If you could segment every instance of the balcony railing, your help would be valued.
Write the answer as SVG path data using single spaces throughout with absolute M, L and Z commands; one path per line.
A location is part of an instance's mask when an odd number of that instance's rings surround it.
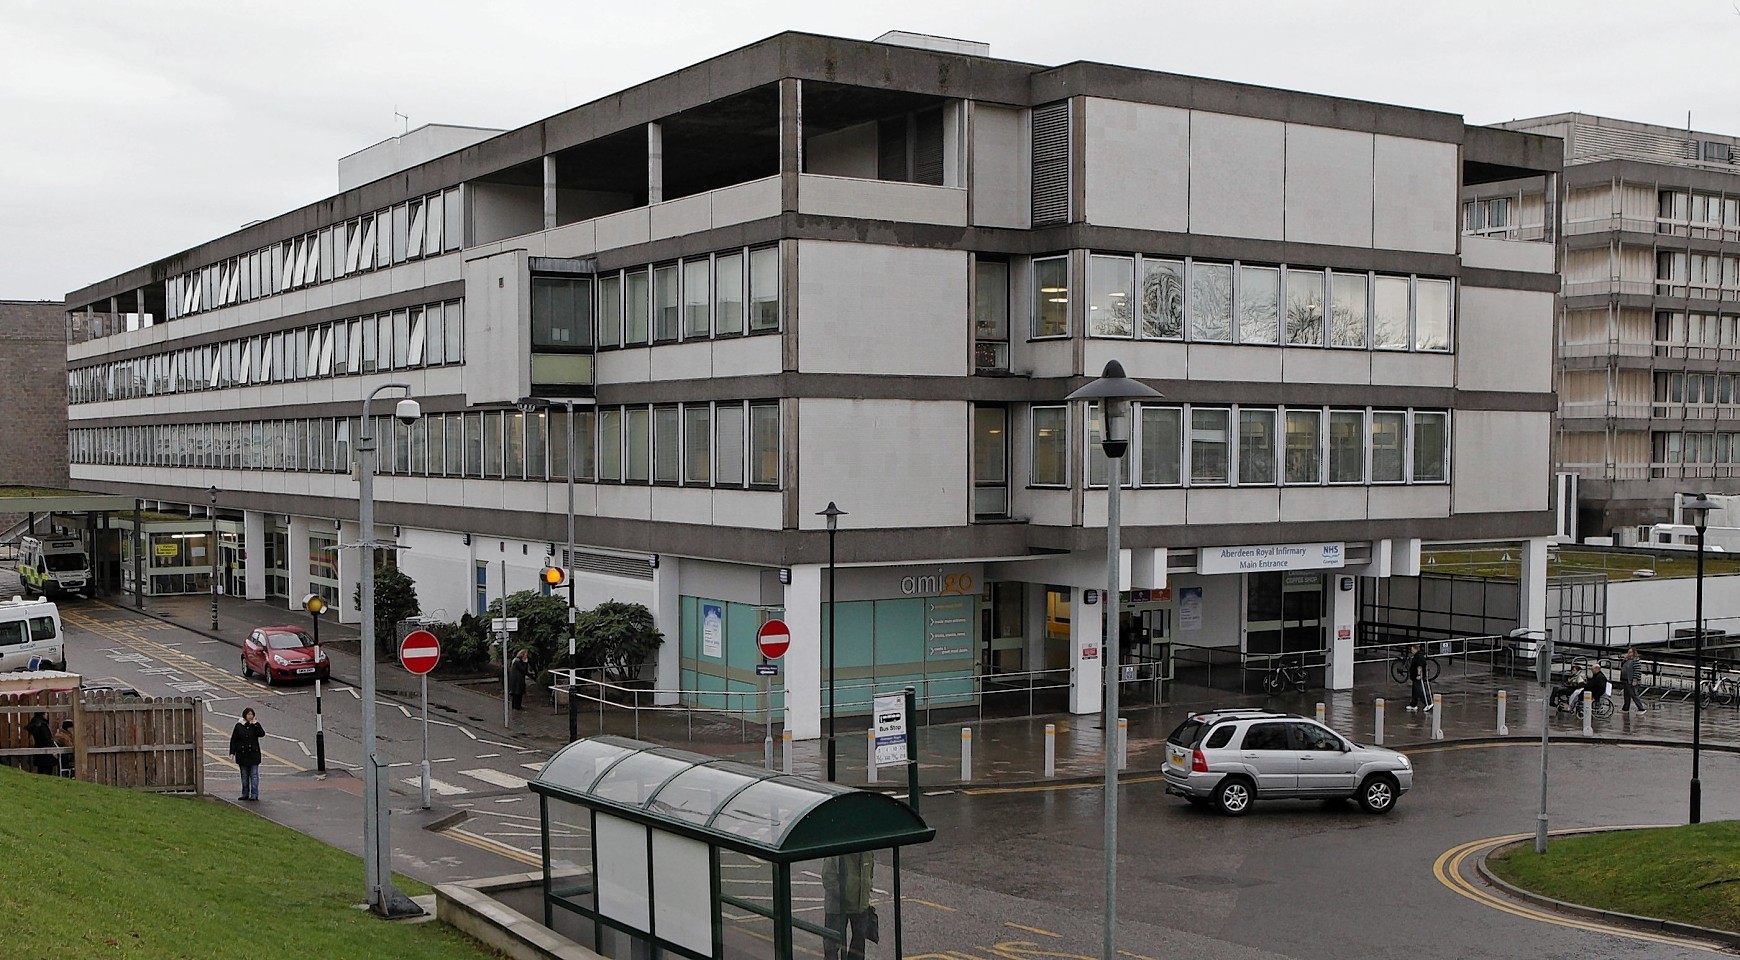
M 1561 357 L 1594 357 L 1615 356 L 1649 358 L 1659 355 L 1655 344 L 1647 342 L 1638 342 L 1609 339 L 1611 340 L 1568 343 L 1561 345 Z
M 1615 279 L 1589 282 L 1566 283 L 1563 288 L 1563 297 L 1627 295 L 1656 296 L 1658 286 L 1652 281 L 1634 281 Z
M 1644 233 L 1657 233 L 1657 222 L 1653 220 L 1627 218 L 1617 215 L 1607 217 L 1570 220 L 1564 224 L 1564 233 L 1568 235 L 1581 235 L 1617 231 Z
M 1577 419 L 1596 418 L 1643 419 L 1651 416 L 1651 404 L 1642 403 L 1611 401 L 1595 401 L 1591 402 L 1560 402 L 1560 417 Z
M 1651 468 L 1643 465 L 1600 463 L 1578 463 L 1564 462 L 1557 465 L 1560 470 L 1574 472 L 1587 479 L 1622 480 L 1645 480 L 1651 477 Z

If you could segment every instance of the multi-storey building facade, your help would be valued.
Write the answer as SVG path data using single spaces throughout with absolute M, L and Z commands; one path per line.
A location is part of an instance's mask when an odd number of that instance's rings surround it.
M 1137 409 L 1123 505 L 1124 646 L 1148 665 L 1190 647 L 1237 655 L 1325 651 L 1330 685 L 1351 683 L 1356 578 L 1416 573 L 1423 541 L 1520 540 L 1533 582 L 1544 575 L 1549 493 L 1556 268 L 1553 243 L 1460 235 L 1459 194 L 1476 182 L 1555 178 L 1560 148 L 1545 137 L 1467 126 L 1457 116 L 1088 63 L 1050 68 L 994 59 L 971 43 L 859 42 L 786 33 L 379 179 L 71 294 L 69 310 L 108 334 L 68 352 L 74 474 L 80 484 L 200 507 L 214 485 L 236 587 L 255 597 L 325 592 L 349 619 L 357 539 L 397 539 L 428 611 L 454 618 L 508 589 L 527 588 L 564 541 L 567 476 L 577 477 L 579 603 L 614 598 L 648 603 L 668 636 L 655 669 L 659 686 L 706 705 L 756 688 L 754 631 L 765 615 L 781 612 L 796 637 L 783 676 L 796 735 L 816 736 L 830 671 L 842 710 L 863 711 L 868 692 L 916 682 L 934 704 L 971 702 L 995 675 L 1049 675 L 1069 685 L 1073 710 L 1098 709 L 1107 463 L 1097 450 L 1097 413 L 1063 401 L 1113 358 L 1166 395 Z M 378 531 L 358 531 L 350 465 L 361 396 L 393 380 L 408 383 L 425 416 L 411 425 L 383 416 Z M 827 584 L 828 537 L 820 509 L 840 506 L 837 584 Z M 149 315 L 148 325 L 104 322 L 127 311 Z
M 1727 494 L 1740 493 L 1740 386 L 1735 385 L 1740 354 L 1740 138 L 1578 114 L 1562 114 L 1505 123 L 1506 128 L 1550 135 L 1564 142 L 1562 257 L 1564 281 L 1560 327 L 1560 408 L 1556 434 L 1558 468 L 1579 475 L 1581 531 L 1604 536 L 1671 519 L 1675 493 L 1695 489 Z M 1541 236 L 1552 208 L 1534 182 L 1478 187 L 1465 199 L 1464 230 L 1476 236 Z

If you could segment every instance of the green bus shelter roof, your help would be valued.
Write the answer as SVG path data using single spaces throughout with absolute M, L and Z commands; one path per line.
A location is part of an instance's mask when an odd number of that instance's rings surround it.
M 777 773 L 757 767 L 616 736 L 597 736 L 570 743 L 545 764 L 530 785 L 538 794 L 627 815 L 632 819 L 782 863 L 930 841 L 936 832 L 906 805 L 884 794 Z

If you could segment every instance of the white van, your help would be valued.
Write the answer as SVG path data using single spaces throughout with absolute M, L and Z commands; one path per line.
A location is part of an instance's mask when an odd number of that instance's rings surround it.
M 16 568 L 25 594 L 64 595 L 89 591 L 92 580 L 89 558 L 80 540 L 68 537 L 46 539 L 27 536 L 20 539 L 20 557 Z
M 48 600 L 29 600 L 16 596 L 9 601 L 0 602 L 0 671 L 33 670 L 65 670 L 66 664 L 61 620 L 56 605 Z

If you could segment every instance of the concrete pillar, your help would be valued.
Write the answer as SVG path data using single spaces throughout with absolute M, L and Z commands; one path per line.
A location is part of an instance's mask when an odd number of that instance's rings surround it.
M 1331 571 L 1328 577 L 1330 593 L 1330 617 L 1327 626 L 1330 655 L 1324 683 L 1330 690 L 1350 690 L 1354 684 L 1355 636 L 1357 613 L 1358 583 L 1354 577 Z
M 784 594 L 784 619 L 791 631 L 793 641 L 782 662 L 787 711 L 786 725 L 796 740 L 812 740 L 821 737 L 824 696 L 822 689 L 823 677 L 822 646 L 826 641 L 822 609 L 826 564 L 792 566 Z
M 677 691 L 681 688 L 680 649 L 681 645 L 677 640 L 680 635 L 680 561 L 675 558 L 664 558 L 652 572 L 653 601 L 651 606 L 657 628 L 668 638 L 657 649 L 654 704 L 661 706 L 674 705 L 680 700 Z
M 801 81 L 793 77 L 779 80 L 780 110 L 780 166 L 782 202 L 782 211 L 795 211 L 798 205 L 798 177 L 802 169 L 802 152 Z
M 943 106 L 943 186 L 960 187 L 965 186 L 965 176 L 968 112 L 965 100 L 951 100 Z
M 664 200 L 663 181 L 662 127 L 658 122 L 650 122 L 646 125 L 647 137 L 648 182 L 648 204 L 656 204 Z
M 552 154 L 543 156 L 543 226 L 545 230 L 553 229 L 558 225 L 557 214 L 557 171 L 556 158 Z
M 1069 709 L 1072 714 L 1098 713 L 1103 706 L 1104 668 L 1102 639 L 1105 613 L 1103 588 L 1072 586 L 1070 590 L 1071 604 L 1071 685 Z M 1085 592 L 1091 589 L 1100 595 L 1097 603 L 1089 605 L 1084 602 Z
M 311 590 L 308 572 L 310 564 L 309 536 L 313 523 L 331 521 L 316 521 L 304 516 L 291 515 L 287 533 L 286 565 L 288 584 L 286 603 L 287 609 L 300 609 L 301 599 Z M 348 596 L 341 596 L 341 611 L 348 602 Z M 356 622 L 353 617 L 344 622 Z
M 252 510 L 244 512 L 242 545 L 246 558 L 244 592 L 247 600 L 262 600 L 266 598 L 267 585 L 266 560 L 266 514 Z
M 338 538 L 340 547 L 338 551 L 339 587 L 338 622 L 357 624 L 361 622 L 360 612 L 355 603 L 355 594 L 360 585 L 361 550 L 345 549 L 347 545 L 357 543 L 361 537 L 357 522 L 346 520 L 339 523 Z M 306 555 L 306 542 L 301 549 Z M 296 552 L 292 546 L 292 556 Z M 303 594 L 297 593 L 297 599 Z
M 1024 669 L 1028 671 L 1038 671 L 1047 669 L 1046 652 L 1047 625 L 1046 620 L 1046 582 L 1024 582 L 1023 613 L 1023 626 L 1024 648 L 1023 657 Z
M 1548 627 L 1547 616 L 1547 550 L 1549 542 L 1547 538 L 1532 538 L 1521 543 L 1521 566 L 1518 620 L 1520 627 L 1539 631 Z

